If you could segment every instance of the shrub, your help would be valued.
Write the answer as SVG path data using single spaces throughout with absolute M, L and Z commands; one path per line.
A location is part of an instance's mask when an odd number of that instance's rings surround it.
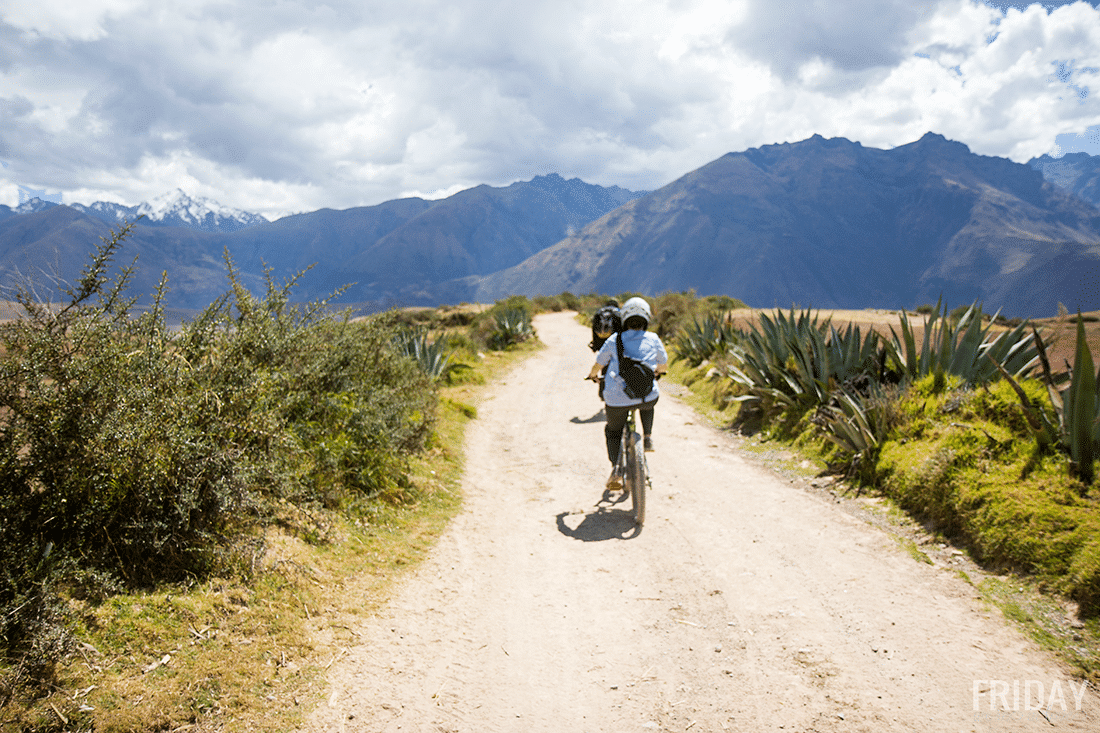
M 395 325 L 381 317 L 358 325 L 330 311 L 327 301 L 299 306 L 289 303 L 289 292 L 299 276 L 277 285 L 267 273 L 265 294 L 257 299 L 242 286 L 227 254 L 230 290 L 174 335 L 166 327 L 162 311 L 163 281 L 148 312 L 132 317 L 133 299 L 124 298 L 133 266 L 109 279 L 107 269 L 131 228 L 127 225 L 98 248 L 62 306 L 38 303 L 32 283 L 16 289 L 15 298 L 26 315 L 0 328 L 0 554 L 0 634 L 8 657 L 25 660 L 16 669 L 47 671 L 49 656 L 61 648 L 55 592 L 64 584 L 77 593 L 99 592 L 81 585 L 141 587 L 206 574 L 220 567 L 235 536 L 274 517 L 273 502 L 287 499 L 302 504 L 342 505 L 348 496 L 383 496 L 403 485 L 405 457 L 425 446 L 432 432 L 436 397 L 428 377 L 393 347 Z

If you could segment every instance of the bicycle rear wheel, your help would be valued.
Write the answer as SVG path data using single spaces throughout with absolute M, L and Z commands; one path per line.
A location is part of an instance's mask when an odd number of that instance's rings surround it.
M 629 486 L 636 525 L 640 526 L 644 523 L 645 513 L 646 488 L 645 461 L 641 436 L 637 433 L 632 433 L 627 440 L 627 474 L 624 478 L 624 482 Z

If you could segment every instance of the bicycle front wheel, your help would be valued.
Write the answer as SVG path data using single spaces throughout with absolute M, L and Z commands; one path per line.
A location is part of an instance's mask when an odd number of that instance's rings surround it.
M 645 513 L 646 487 L 645 463 L 642 440 L 640 435 L 633 433 L 628 440 L 627 453 L 627 473 L 626 480 L 630 487 L 630 492 L 636 525 L 640 526 L 644 523 Z

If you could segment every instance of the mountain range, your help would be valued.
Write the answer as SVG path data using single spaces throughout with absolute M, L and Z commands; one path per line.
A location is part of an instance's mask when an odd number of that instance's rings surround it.
M 365 309 L 430 302 L 440 281 L 487 274 L 512 265 L 571 234 L 598 217 L 645 193 L 599 186 L 552 174 L 498 188 L 482 185 L 440 200 L 410 198 L 339 211 L 327 209 L 285 217 L 225 233 L 178 226 L 150 226 L 140 219 L 127 239 L 120 261 L 138 257 L 133 283 L 136 293 L 152 294 L 163 271 L 169 274 L 168 304 L 173 308 L 200 309 L 227 289 L 225 252 L 246 285 L 256 293 L 262 288 L 265 268 L 278 280 L 312 268 L 300 281 L 295 295 L 305 300 L 325 299 L 337 289 L 349 286 L 339 302 Z M 109 230 L 102 218 L 87 213 L 89 208 L 38 203 L 7 214 L 0 208 L 0 278 L 29 277 L 74 282 L 91 250 Z
M 797 304 L 822 308 L 912 307 L 944 297 L 951 305 L 977 300 L 1010 316 L 1052 316 L 1060 304 L 1089 311 L 1100 308 L 1100 159 L 1077 153 L 1056 160 L 1044 155 L 1025 164 L 971 153 L 966 146 L 930 133 L 914 143 L 887 151 L 823 137 L 730 153 L 653 192 L 635 192 L 549 175 L 503 187 L 478 186 L 438 201 L 411 198 L 339 211 L 325 209 L 269 222 L 176 192 L 149 204 L 120 258 L 139 256 L 135 290 L 150 294 L 164 269 L 169 272 L 169 306 L 200 309 L 226 289 L 224 250 L 248 287 L 260 288 L 265 265 L 279 279 L 314 266 L 298 283 L 297 297 L 314 300 L 351 283 L 339 302 L 366 308 L 495 300 L 513 294 L 694 290 L 700 294 L 727 294 L 759 307 Z M 133 218 L 141 207 L 44 205 L 0 206 L 0 273 L 48 273 L 72 280 L 108 223 Z
M 1055 315 L 1060 302 L 1070 309 L 1100 308 L 1100 209 L 1044 179 L 1039 170 L 1001 158 L 973 155 L 966 146 L 931 133 L 916 142 L 889 150 L 868 148 L 841 138 L 813 137 L 800 143 L 772 145 L 727 155 L 603 217 L 575 235 L 504 271 L 464 281 L 471 300 L 489 300 L 513 293 L 660 291 L 693 288 L 700 294 L 729 294 L 755 306 L 799 305 L 823 308 L 911 307 L 943 298 L 951 304 L 979 301 L 1010 316 Z
M 267 222 L 265 217 L 229 207 L 204 197 L 192 198 L 180 189 L 176 190 L 135 206 L 127 206 L 111 202 L 97 202 L 86 206 L 78 203 L 70 204 L 71 208 L 113 225 L 128 221 L 140 220 L 145 226 L 179 227 L 210 232 L 229 233 Z M 35 197 L 15 208 L 0 204 L 0 221 L 16 215 L 39 212 L 60 205 Z

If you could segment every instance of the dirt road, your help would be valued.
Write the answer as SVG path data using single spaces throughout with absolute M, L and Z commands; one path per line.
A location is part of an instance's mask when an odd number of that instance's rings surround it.
M 980 601 L 956 573 L 914 561 L 890 536 L 739 456 L 731 439 L 706 425 L 668 393 L 657 406 L 657 452 L 649 456 L 654 479 L 644 530 L 635 533 L 626 506 L 600 503 L 608 466 L 603 445 L 603 417 L 593 384 L 581 380 L 592 362 L 585 330 L 566 313 L 538 317 L 535 327 L 548 348 L 528 360 L 489 393 L 469 431 L 465 509 L 383 612 L 358 629 L 362 643 L 331 670 L 329 699 L 313 713 L 306 731 L 516 731 L 560 733 L 654 731 L 1100 731 L 1100 708 L 1095 697 Z

